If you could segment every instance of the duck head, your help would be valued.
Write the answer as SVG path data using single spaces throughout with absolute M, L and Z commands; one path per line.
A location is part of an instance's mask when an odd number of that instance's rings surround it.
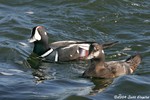
M 33 52 L 37 54 L 37 55 L 41 55 L 42 54 L 49 49 L 48 38 L 47 32 L 45 30 L 43 26 L 37 26 L 33 28 L 31 34 L 32 32 L 31 38 L 29 40 L 30 43 L 34 43 L 34 47 Z
M 86 58 L 89 59 L 97 61 L 96 60 L 104 61 L 105 60 L 104 49 L 103 51 L 103 46 L 97 43 L 93 43 L 90 48 L 90 53 L 88 57 Z
M 85 72 L 81 75 L 84 77 L 88 77 L 92 78 L 95 77 L 95 78 L 100 76 L 101 74 L 102 73 L 98 73 L 102 70 L 106 68 L 104 67 L 105 61 L 105 57 L 103 49 L 103 46 L 97 43 L 94 43 L 90 46 L 93 46 L 89 49 L 91 49 L 91 51 L 88 57 L 88 59 L 92 60 L 91 61 L 91 64 L 90 64 L 88 69 L 84 71 Z

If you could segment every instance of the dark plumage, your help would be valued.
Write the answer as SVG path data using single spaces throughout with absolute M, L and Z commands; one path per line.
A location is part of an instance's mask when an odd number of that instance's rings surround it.
M 105 56 L 103 52 L 103 47 L 101 45 L 97 44 L 93 44 L 95 48 L 94 50 L 96 50 L 93 52 L 98 51 L 100 52 L 99 55 L 95 56 L 96 57 L 92 56 L 93 58 L 91 60 L 91 64 L 90 64 L 88 69 L 84 72 L 82 76 L 84 77 L 99 78 L 112 78 L 123 75 L 128 74 L 129 74 L 133 73 L 141 62 L 141 56 L 138 54 L 132 56 L 126 60 L 124 61 L 113 61 L 105 62 Z

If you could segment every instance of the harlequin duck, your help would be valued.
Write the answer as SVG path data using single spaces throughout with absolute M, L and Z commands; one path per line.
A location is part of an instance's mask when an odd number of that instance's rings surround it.
M 39 57 L 42 58 L 47 61 L 54 62 L 62 62 L 76 60 L 87 60 L 87 58 L 91 52 L 93 45 L 92 45 L 94 42 L 75 41 L 60 41 L 54 42 L 50 44 L 48 42 L 48 35 L 43 26 L 37 26 L 32 29 L 32 34 L 30 39 L 29 40 L 30 43 L 34 43 L 34 47 L 33 52 L 35 54 Z M 112 46 L 116 44 L 117 42 L 117 41 L 109 43 L 103 44 L 102 43 L 103 48 L 107 48 Z
M 103 48 L 102 46 L 96 43 L 95 43 L 91 45 L 95 45 L 94 46 L 93 52 L 95 52 L 99 51 L 99 54 L 94 55 L 91 51 L 91 54 L 88 56 L 92 55 L 90 56 L 94 58 L 89 58 L 91 59 L 91 63 L 88 69 L 84 72 L 82 76 L 84 77 L 95 78 L 112 78 L 127 74 L 129 74 L 133 73 L 141 62 L 141 56 L 138 54 L 134 55 L 130 57 L 124 61 L 111 61 L 105 62 L 105 57 L 104 53 Z

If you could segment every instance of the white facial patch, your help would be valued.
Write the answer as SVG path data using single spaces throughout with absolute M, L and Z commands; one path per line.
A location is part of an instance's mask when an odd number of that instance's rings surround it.
M 34 35 L 30 40 L 29 38 L 29 42 L 32 43 L 36 41 L 37 39 L 38 41 L 41 40 L 41 37 L 37 29 L 36 28 Z
M 34 36 L 32 37 L 39 41 L 40 39 L 41 41 L 41 37 L 37 29 L 36 28 Z
M 94 52 L 93 56 L 96 57 L 98 57 L 100 53 L 101 52 L 97 51 L 95 52 Z
M 92 59 L 96 57 L 97 58 L 99 56 L 100 52 L 98 51 L 96 52 L 95 52 L 91 54 L 86 58 L 88 59 Z

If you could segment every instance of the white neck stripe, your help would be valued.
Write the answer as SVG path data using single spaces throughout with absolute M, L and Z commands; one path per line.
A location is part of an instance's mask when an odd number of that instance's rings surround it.
M 56 50 L 55 61 L 56 63 L 58 60 L 58 52 Z
M 52 48 L 46 52 L 39 57 L 45 57 L 54 51 L 53 50 Z

